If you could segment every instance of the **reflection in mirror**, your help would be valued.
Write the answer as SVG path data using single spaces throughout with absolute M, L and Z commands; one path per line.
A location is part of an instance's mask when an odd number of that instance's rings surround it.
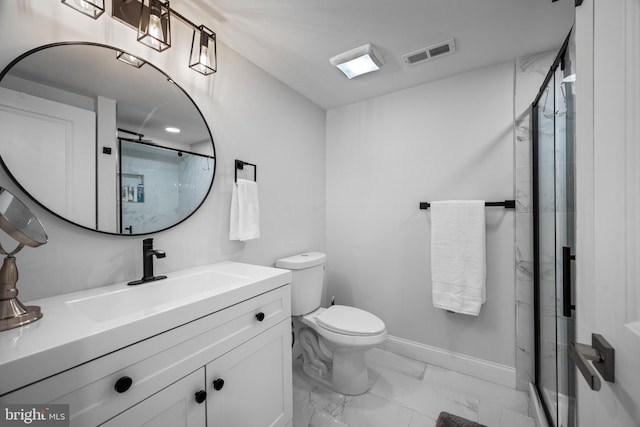
M 154 145 L 146 142 L 119 138 L 120 158 L 121 217 L 120 222 L 123 232 L 149 233 L 158 228 L 167 228 L 195 210 L 208 191 L 208 177 L 211 173 L 213 165 L 213 157 Z M 148 191 L 150 185 L 154 186 Z
M 215 150 L 208 126 L 199 109 L 188 95 L 165 74 L 147 62 L 138 67 L 117 59 L 122 50 L 91 43 L 58 43 L 35 49 L 16 59 L 0 75 L 0 125 L 4 131 L 0 143 L 0 159 L 7 172 L 24 191 L 47 210 L 75 224 L 89 229 L 112 234 L 148 234 L 169 228 L 188 218 L 204 201 L 210 190 L 215 172 Z

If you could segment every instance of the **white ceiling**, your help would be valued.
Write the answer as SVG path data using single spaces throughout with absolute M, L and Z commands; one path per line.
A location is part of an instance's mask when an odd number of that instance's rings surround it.
M 414 0 L 172 0 L 171 7 L 189 18 L 214 30 L 220 42 L 230 47 L 284 83 L 326 109 L 343 105 L 490 65 L 505 62 L 526 55 L 559 48 L 573 23 L 574 0 Z M 349 80 L 328 63 L 330 57 L 367 43 L 375 44 L 386 62 L 380 71 Z M 455 38 L 456 54 L 415 65 L 404 65 L 401 55 L 447 40 Z M 218 69 L 225 67 L 225 63 L 218 63 Z

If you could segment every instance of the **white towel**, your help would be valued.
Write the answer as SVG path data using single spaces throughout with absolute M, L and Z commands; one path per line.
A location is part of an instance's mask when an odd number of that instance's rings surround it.
M 481 306 L 486 300 L 486 293 L 485 212 L 485 202 L 477 200 L 471 201 L 443 201 L 430 203 L 432 228 L 431 245 L 432 296 L 434 306 L 455 312 L 478 316 Z
M 230 240 L 236 240 L 245 241 L 260 237 L 259 220 L 259 208 L 257 183 L 253 181 L 241 179 L 237 179 L 237 182 L 233 185 L 230 216 L 230 232 L 229 236 Z

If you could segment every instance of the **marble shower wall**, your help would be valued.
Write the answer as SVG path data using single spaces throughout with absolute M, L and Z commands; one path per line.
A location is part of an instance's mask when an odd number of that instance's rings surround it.
M 556 50 L 516 59 L 514 112 L 515 122 L 515 141 L 516 212 L 515 231 L 516 301 L 516 386 L 518 390 L 528 390 L 529 383 L 534 381 L 534 349 L 534 316 L 533 253 L 532 164 L 531 125 L 530 108 L 556 55 Z
M 166 228 L 177 222 L 179 218 L 179 213 L 177 208 L 179 203 L 177 185 L 179 178 L 178 158 L 177 154 L 170 156 L 163 150 L 143 157 L 134 150 L 125 150 L 123 145 L 122 160 L 123 183 L 125 183 L 125 177 L 133 178 L 134 182 L 126 182 L 131 185 L 136 185 L 138 181 L 144 183 L 144 198 L 139 201 L 135 200 L 129 201 L 122 200 L 122 222 L 123 228 L 131 226 L 133 234 L 139 234 Z
M 177 184 L 178 190 L 178 214 L 179 218 L 184 218 L 194 211 L 203 200 L 209 189 L 210 177 L 213 172 L 215 165 L 215 159 L 207 157 L 202 157 L 190 154 L 186 154 L 178 158 L 179 176 L 179 180 Z

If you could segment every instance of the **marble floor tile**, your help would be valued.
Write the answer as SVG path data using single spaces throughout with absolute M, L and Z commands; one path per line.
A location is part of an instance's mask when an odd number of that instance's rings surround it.
M 478 400 L 469 396 L 464 393 L 452 390 L 439 384 L 429 382 L 425 379 L 419 380 L 390 370 L 385 370 L 369 392 L 402 406 L 413 410 L 436 420 L 441 411 L 446 411 L 474 421 L 478 420 Z
M 419 413 L 419 412 L 414 411 L 408 427 L 435 427 L 437 421 L 429 417 Z
M 392 426 L 408 426 L 412 416 L 413 411 L 382 398 L 371 393 L 366 393 L 360 396 L 347 397 L 344 409 L 336 418 L 353 427 Z
M 491 427 L 499 427 L 503 409 L 505 409 L 498 402 L 492 401 L 488 401 L 484 400 L 479 404 L 478 415 L 478 423 Z M 511 427 L 520 427 L 515 425 Z
M 336 393 L 308 378 L 302 371 L 302 358 L 295 359 L 293 365 L 293 427 L 435 427 L 437 418 L 441 411 L 446 411 L 492 427 L 534 427 L 533 419 L 528 417 L 528 397 L 525 393 L 458 373 L 419 362 L 381 350 L 376 349 L 367 353 L 369 372 L 372 387 L 370 391 L 360 396 L 347 396 Z
M 510 427 L 514 426 L 523 427 L 535 427 L 535 421 L 531 418 L 505 408 L 502 411 L 502 415 L 500 420 L 499 427 Z
M 339 412 L 345 404 L 345 396 L 334 392 L 319 384 L 315 383 L 304 374 L 302 370 L 302 360 L 299 358 L 293 362 L 293 427 L 308 427 L 313 416 L 317 413 L 325 413 L 330 415 Z
M 298 359 L 294 362 L 293 401 L 293 427 L 305 427 L 310 426 L 312 421 L 314 427 L 318 427 L 332 425 L 336 426 L 363 427 L 409 426 L 413 411 L 375 395 L 368 393 L 358 396 L 346 396 L 332 391 L 321 385 L 313 383 L 303 372 L 301 367 L 302 359 Z
M 526 416 L 529 412 L 529 398 L 528 393 L 486 381 L 456 372 L 430 365 L 427 368 L 424 381 L 433 384 L 437 384 L 451 390 L 466 394 L 471 398 L 477 399 L 479 404 L 478 408 L 480 413 L 485 412 L 490 412 L 494 404 L 500 407 L 505 407 Z
M 316 412 L 311 418 L 309 425 L 309 427 L 348 427 L 348 424 L 345 423 L 338 420 L 334 417 L 324 412 Z

